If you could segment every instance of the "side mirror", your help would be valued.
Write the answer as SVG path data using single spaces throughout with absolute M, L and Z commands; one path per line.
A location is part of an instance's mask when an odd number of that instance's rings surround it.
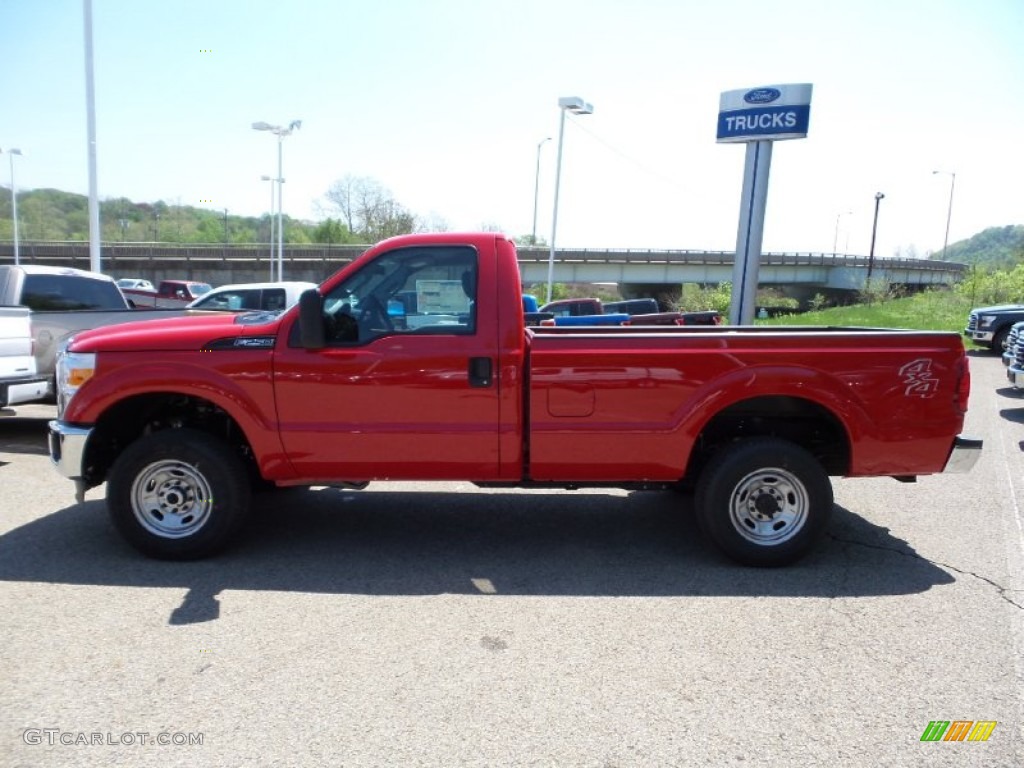
M 308 289 L 301 294 L 299 300 L 299 314 L 298 321 L 300 329 L 300 345 L 306 349 L 321 349 L 326 346 L 325 329 L 322 297 L 317 289 Z

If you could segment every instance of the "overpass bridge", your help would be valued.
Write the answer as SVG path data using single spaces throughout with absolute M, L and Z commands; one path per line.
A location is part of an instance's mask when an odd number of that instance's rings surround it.
M 867 256 L 825 253 L 768 252 L 761 255 L 759 284 L 777 287 L 804 301 L 817 293 L 835 295 L 864 289 L 870 265 L 873 279 L 910 290 L 951 285 L 965 274 L 967 265 L 939 261 L 875 257 L 872 264 Z M 734 251 L 557 248 L 553 278 L 559 283 L 615 283 L 633 287 L 678 286 L 684 283 L 711 285 L 732 281 Z M 154 242 L 102 242 L 103 272 L 116 277 L 140 277 L 156 281 L 167 278 L 201 279 L 215 285 L 269 280 L 271 250 L 269 244 L 185 244 Z M 285 278 L 319 282 L 363 252 L 367 245 L 284 245 Z M 84 242 L 30 241 L 18 243 L 21 263 L 89 268 L 89 244 Z M 521 246 L 518 250 L 523 283 L 543 283 L 547 281 L 548 248 Z M 1 243 L 0 264 L 13 264 L 13 244 Z

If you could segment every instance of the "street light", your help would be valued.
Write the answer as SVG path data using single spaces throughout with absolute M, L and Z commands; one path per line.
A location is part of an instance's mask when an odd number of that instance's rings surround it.
M 547 142 L 551 140 L 551 137 L 546 137 L 537 144 L 536 157 L 535 190 L 533 216 L 533 222 L 531 238 L 531 245 L 536 245 L 537 212 L 538 208 L 539 177 L 541 148 Z
M 941 260 L 945 261 L 948 242 L 949 232 L 953 202 L 955 179 L 956 175 L 955 172 L 942 171 L 936 170 L 932 174 L 947 174 L 951 176 L 948 210 L 944 242 Z
M 879 191 L 875 196 L 875 205 L 874 218 L 871 241 L 869 256 L 869 262 L 867 274 L 867 280 L 870 281 L 873 269 L 875 244 L 876 238 L 877 226 L 880 201 L 886 196 Z
M 10 157 L 10 170 L 11 186 L 12 208 L 13 229 L 14 265 L 20 264 L 19 247 L 18 221 L 17 212 L 17 203 L 15 179 L 14 168 L 14 155 L 24 156 L 20 149 L 13 148 L 6 150 Z
M 836 221 L 834 239 L 833 250 L 832 252 L 834 256 L 837 251 L 838 236 L 840 219 L 844 215 L 848 215 L 852 214 L 852 211 L 847 211 L 845 212 L 841 212 L 837 214 Z
M 270 282 L 274 281 L 275 268 L 273 255 L 274 249 L 274 183 L 277 179 L 266 175 L 262 175 L 260 180 L 270 182 L 270 190 L 271 196 L 270 200 L 269 217 L 270 230 L 269 235 L 270 267 Z
M 301 128 L 302 120 L 293 120 L 287 127 L 277 126 L 261 121 L 252 123 L 253 130 L 273 132 L 278 138 L 278 172 L 276 181 L 278 185 L 278 252 L 277 256 L 278 266 L 278 281 L 283 281 L 283 207 L 282 203 L 284 178 L 282 169 L 283 143 L 283 138 L 292 134 L 294 130 Z
M 547 302 L 551 302 L 553 279 L 553 273 L 556 237 L 561 167 L 564 133 L 565 116 L 567 111 L 580 115 L 593 114 L 593 106 L 579 97 L 563 97 L 558 99 L 558 105 L 561 111 L 560 116 L 560 124 L 556 168 L 556 175 L 552 221 L 552 229 L 549 255 L 547 289 Z

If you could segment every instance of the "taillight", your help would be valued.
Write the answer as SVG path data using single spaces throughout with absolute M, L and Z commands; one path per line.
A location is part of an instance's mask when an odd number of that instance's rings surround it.
M 969 360 L 965 355 L 960 358 L 959 367 L 959 373 L 956 392 L 955 403 L 961 413 L 966 413 L 968 408 L 968 404 L 971 386 L 971 377 L 969 365 Z
M 555 326 L 555 321 L 552 317 L 552 319 L 544 319 L 540 321 L 540 326 Z

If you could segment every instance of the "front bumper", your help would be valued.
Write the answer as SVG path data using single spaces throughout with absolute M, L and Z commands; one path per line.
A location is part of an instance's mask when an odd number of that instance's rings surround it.
M 972 469 L 980 456 L 983 445 L 982 439 L 957 436 L 954 440 L 953 448 L 943 470 L 944 473 L 966 473 Z
M 994 333 L 990 331 L 983 331 L 968 329 L 966 329 L 963 334 L 976 343 L 992 343 Z
M 9 380 L 0 382 L 0 408 L 29 402 L 33 402 L 45 399 L 48 393 L 48 380 L 39 378 L 31 378 L 20 380 Z
M 48 425 L 48 444 L 51 461 L 57 471 L 65 477 L 77 481 L 84 480 L 84 459 L 87 442 L 92 432 L 92 428 L 75 426 L 58 420 L 51 420 Z
M 1016 389 L 1024 389 L 1024 370 L 1013 363 L 1007 369 L 1007 378 L 1011 385 Z

